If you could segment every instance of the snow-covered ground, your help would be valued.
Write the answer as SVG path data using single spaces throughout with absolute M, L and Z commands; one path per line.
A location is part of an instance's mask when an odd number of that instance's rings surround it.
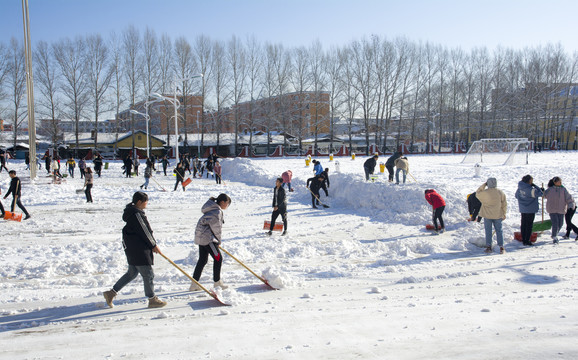
M 154 179 L 169 191 L 164 191 L 152 180 L 148 190 L 150 200 L 146 213 L 162 252 L 191 275 L 198 255 L 192 235 L 204 201 L 225 191 L 233 200 L 225 215 L 223 247 L 256 272 L 282 287 L 277 292 L 269 289 L 226 254 L 221 279 L 231 287 L 220 294 L 231 306 L 222 306 L 203 292 L 188 292 L 189 280 L 160 256 L 155 257 L 155 286 L 157 295 L 169 302 L 163 309 L 147 309 L 140 276 L 121 291 L 112 310 L 106 306 L 102 296 L 126 270 L 126 260 L 121 245 L 122 211 L 144 178 L 122 178 L 120 162 L 112 162 L 101 178 L 96 178 L 93 190 L 94 204 L 85 204 L 84 195 L 74 192 L 83 185 L 78 176 L 59 185 L 51 184 L 44 169 L 32 184 L 22 163 L 10 162 L 9 167 L 17 170 L 23 181 L 23 202 L 33 217 L 21 223 L 3 221 L 0 236 L 0 359 L 425 359 L 578 359 L 578 312 L 575 301 L 578 294 L 578 245 L 573 238 L 552 246 L 549 231 L 540 236 L 535 248 L 524 248 L 512 238 L 521 221 L 514 195 L 519 179 L 530 173 L 538 184 L 559 175 L 570 192 L 578 197 L 577 154 L 573 152 L 530 154 L 530 165 L 482 165 L 480 178 L 475 176 L 473 164 L 461 164 L 462 155 L 409 156 L 411 175 L 405 185 L 390 184 L 381 177 L 375 182 L 364 182 L 362 165 L 367 157 L 319 159 L 330 171 L 330 197 L 321 199 L 332 207 L 313 210 L 305 181 L 313 173 L 302 158 L 274 159 L 223 159 L 223 185 L 216 185 L 212 179 L 194 179 L 185 192 L 173 191 L 174 177 L 157 174 Z M 483 224 L 467 223 L 466 197 L 490 176 L 496 177 L 509 202 L 504 228 L 507 254 L 484 255 Z M 262 223 L 270 218 L 273 180 L 287 169 L 293 170 L 296 192 L 288 193 L 289 225 L 288 236 L 266 236 Z M 431 209 L 424 199 L 423 190 L 434 187 L 446 200 L 446 233 L 436 236 L 423 229 L 431 216 Z M 211 260 L 200 282 L 211 288 Z M 8 174 L 0 173 L 3 194 L 7 193 Z

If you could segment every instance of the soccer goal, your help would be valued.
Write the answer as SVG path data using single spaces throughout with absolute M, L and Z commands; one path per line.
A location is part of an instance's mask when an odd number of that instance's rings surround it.
M 483 163 L 509 165 L 520 164 L 528 164 L 528 156 L 531 144 L 529 140 L 525 138 L 496 138 L 492 139 L 482 139 L 473 142 L 461 163 Z

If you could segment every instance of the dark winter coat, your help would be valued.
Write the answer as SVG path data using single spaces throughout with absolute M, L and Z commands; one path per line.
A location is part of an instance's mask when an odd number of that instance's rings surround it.
M 102 168 L 102 164 L 103 164 L 102 158 L 98 157 L 93 160 L 94 168 L 96 170 L 100 170 Z
M 11 181 L 10 186 L 8 191 L 5 195 L 5 198 L 12 194 L 19 197 L 21 196 L 21 183 L 19 177 L 15 177 L 11 179 Z
M 402 156 L 402 154 L 401 152 L 397 152 L 390 156 L 386 162 L 386 166 L 388 166 L 393 167 L 395 163 L 395 159 L 396 160 Z
M 533 184 L 532 185 L 521 180 L 518 184 L 518 188 L 515 194 L 516 199 L 518 200 L 519 208 L 520 213 L 537 213 L 539 209 L 538 197 L 544 196 L 542 190 L 537 186 Z
M 178 167 L 173 170 L 174 174 L 175 173 L 177 177 L 177 181 L 180 180 L 184 180 L 185 173 L 185 169 L 182 167 Z
M 425 198 L 428 203 L 433 206 L 433 209 L 436 209 L 442 206 L 445 206 L 446 204 L 444 200 L 435 190 L 431 189 L 425 191 Z
M 368 169 L 369 171 L 369 173 L 373 173 L 377 163 L 377 160 L 373 157 L 371 157 L 364 162 L 364 168 Z
M 469 214 L 478 214 L 480 209 L 481 209 L 482 204 L 481 203 L 477 198 L 476 194 L 475 192 L 468 195 L 467 200 Z
M 320 178 L 316 176 L 316 177 L 309 178 L 307 181 L 307 187 L 315 194 L 319 194 L 319 191 L 322 185 L 323 181 L 318 179 Z
M 131 203 L 126 206 L 122 217 L 126 224 L 122 230 L 123 238 L 123 245 L 129 266 L 154 265 L 152 249 L 156 246 L 156 242 L 153 236 L 153 232 L 144 213 L 144 211 L 137 209 L 135 205 Z
M 274 189 L 274 193 L 272 207 L 278 207 L 278 210 L 282 213 L 286 212 L 287 203 L 285 191 L 283 187 L 282 186 L 278 188 L 275 185 Z

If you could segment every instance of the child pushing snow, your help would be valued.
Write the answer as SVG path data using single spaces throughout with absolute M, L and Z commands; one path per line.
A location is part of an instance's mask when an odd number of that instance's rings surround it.
M 444 221 L 443 222 L 442 214 L 445 208 L 445 202 L 443 198 L 433 189 L 425 189 L 425 198 L 427 202 L 431 205 L 433 209 L 432 214 L 432 219 L 434 226 L 435 233 L 437 234 L 441 232 L 442 234 L 445 230 Z M 440 226 L 438 227 L 437 220 L 439 219 Z

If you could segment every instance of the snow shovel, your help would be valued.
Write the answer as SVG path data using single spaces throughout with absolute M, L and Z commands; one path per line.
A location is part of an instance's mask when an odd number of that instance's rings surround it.
M 311 190 L 309 187 L 307 187 L 308 189 L 311 193 L 324 208 L 329 208 L 329 206 L 323 203 L 319 198 L 319 196 L 315 195 Z
M 216 300 L 223 305 L 231 306 L 230 305 L 230 304 L 225 303 L 221 300 L 219 299 L 217 294 L 213 291 L 208 290 L 208 289 L 203 286 L 197 281 L 187 273 L 175 263 L 162 253 L 158 253 L 180 271 L 194 283 Z
M 540 232 L 551 229 L 552 225 L 552 224 L 551 220 L 544 220 L 544 198 L 542 195 L 542 218 L 541 222 L 537 222 L 533 223 L 532 230 L 532 232 Z M 542 184 L 542 189 L 543 187 L 543 182 Z
M 151 177 L 156 184 L 161 188 L 163 192 L 166 192 L 167 191 L 160 183 L 155 180 L 157 179 L 153 179 L 155 178 L 151 176 Z
M 77 189 L 75 190 L 77 194 L 80 194 L 84 192 L 85 191 L 84 188 L 84 187 L 80 189 Z
M 267 280 L 258 275 L 253 271 L 249 268 L 243 263 L 235 257 L 229 252 L 220 246 L 219 247 L 220 249 L 236 261 L 242 266 L 246 269 L 253 275 L 263 282 L 265 284 L 271 288 L 271 289 L 278 290 L 278 289 L 269 284 Z

